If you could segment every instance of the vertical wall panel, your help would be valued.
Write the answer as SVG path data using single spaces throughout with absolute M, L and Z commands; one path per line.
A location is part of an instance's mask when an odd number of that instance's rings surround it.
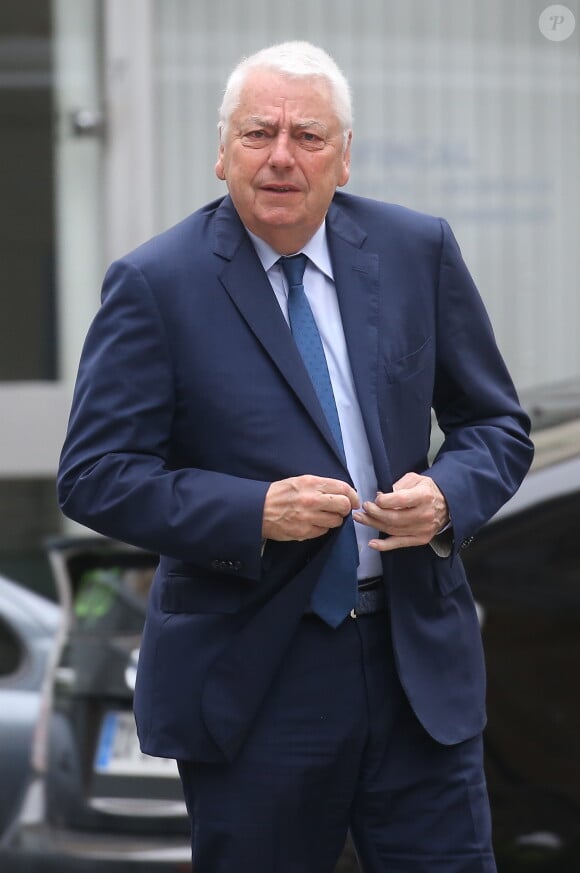
M 538 30 L 538 16 L 546 4 L 537 0 L 489 0 L 485 4 L 472 0 L 296 0 L 291 4 L 273 4 L 268 0 L 242 4 L 237 0 L 153 0 L 156 39 L 155 72 L 157 226 L 164 227 L 225 190 L 214 176 L 217 110 L 225 78 L 239 58 L 269 43 L 301 37 L 324 45 L 335 57 L 351 81 L 355 98 L 355 135 L 350 190 L 445 216 L 450 220 L 491 314 L 502 349 L 520 387 L 580 374 L 580 245 L 580 75 L 579 28 L 567 42 L 549 42 Z

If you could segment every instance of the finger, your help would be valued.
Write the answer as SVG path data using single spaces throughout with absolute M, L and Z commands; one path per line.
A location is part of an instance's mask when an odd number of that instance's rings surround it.
M 304 476 L 297 479 L 297 486 L 287 500 L 289 504 L 309 510 L 351 511 L 351 502 L 349 496 L 343 492 L 351 487 L 344 483 L 337 483 L 337 487 L 332 485 L 332 480 L 326 480 L 318 477 Z M 339 489 L 338 484 L 345 485 L 344 489 Z
M 430 517 L 424 518 L 411 511 L 400 510 L 391 512 L 383 511 L 352 514 L 355 521 L 367 526 L 378 529 L 392 536 L 412 536 L 423 542 L 429 541 L 438 527 L 434 526 Z
M 353 513 L 353 517 L 360 523 L 370 527 L 374 527 L 388 533 L 394 533 L 401 532 L 395 529 L 400 525 L 399 517 L 400 512 L 380 510 L 375 504 L 368 505 L 366 502 L 364 505 L 364 512 Z
M 393 525 L 397 527 L 401 525 L 406 527 L 415 523 L 419 517 L 415 507 L 400 507 L 396 508 L 390 507 L 384 507 L 370 501 L 363 503 L 364 513 L 374 520 L 387 525 Z
M 382 539 L 374 539 L 369 541 L 369 547 L 377 551 L 388 552 L 401 548 L 407 548 L 426 544 L 418 540 L 416 536 L 390 536 Z
M 407 508 L 407 503 L 408 499 L 406 496 L 408 492 L 406 490 L 398 492 L 387 492 L 389 493 L 378 492 L 374 501 L 369 501 L 369 507 L 375 506 L 380 510 L 392 511 Z M 365 502 L 364 506 L 365 510 L 370 511 Z
M 393 484 L 393 491 L 398 491 L 412 488 L 419 484 L 425 477 L 422 476 L 414 472 L 408 472 Z
M 360 502 L 359 497 L 355 489 L 347 483 L 341 480 L 329 479 L 321 479 L 319 490 L 323 493 L 338 496 L 343 496 L 347 498 L 350 504 L 349 511 L 360 506 Z
M 311 515 L 309 519 L 310 524 L 327 528 L 327 529 L 339 527 L 344 523 L 345 516 L 338 513 L 322 511 L 318 513 Z
M 362 516 L 367 516 L 376 519 L 383 518 L 386 516 L 386 512 L 380 508 L 377 504 L 370 501 L 364 501 L 363 508 L 364 512 L 357 513 Z
M 302 541 L 322 536 L 332 529 L 340 526 L 343 522 L 343 518 L 339 516 L 333 516 L 327 513 L 323 513 L 320 518 L 315 518 L 311 517 L 307 520 L 296 521 L 279 524 L 273 528 L 269 528 L 270 538 L 285 541 L 295 540 L 296 541 Z
M 419 505 L 425 500 L 426 496 L 425 492 L 417 486 L 410 488 L 402 489 L 395 492 L 383 493 L 378 493 L 375 499 L 375 503 L 380 509 L 389 510 L 402 510 L 414 508 Z
M 352 517 L 354 521 L 365 526 L 373 528 L 377 528 L 377 518 L 372 516 L 365 512 L 354 512 Z
M 320 508 L 325 511 L 333 513 L 338 513 L 343 519 L 352 511 L 353 507 L 350 499 L 345 495 L 325 494 Z
M 350 513 L 352 509 L 350 500 L 345 495 L 328 494 L 317 491 L 308 491 L 299 495 L 294 503 L 295 510 L 299 513 L 305 515 L 309 518 L 316 516 L 323 518 L 323 514 L 333 515 L 339 516 L 340 522 Z
M 389 525 L 396 529 L 391 532 L 402 532 L 410 526 L 416 526 L 422 530 L 432 527 L 435 532 L 449 522 L 449 513 L 445 499 L 440 491 L 430 485 L 425 488 L 419 487 L 397 493 L 403 505 L 396 507 L 392 505 L 396 500 L 391 501 L 381 500 L 378 504 L 385 514 L 385 519 Z M 385 499 L 391 495 L 384 495 Z

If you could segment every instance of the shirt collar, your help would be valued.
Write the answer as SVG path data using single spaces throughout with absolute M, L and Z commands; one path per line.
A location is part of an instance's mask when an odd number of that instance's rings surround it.
M 317 268 L 333 281 L 333 271 L 328 246 L 326 224 L 324 222 L 301 250 Z M 264 269 L 267 273 L 278 261 L 281 256 L 269 244 L 246 228 L 255 248 Z

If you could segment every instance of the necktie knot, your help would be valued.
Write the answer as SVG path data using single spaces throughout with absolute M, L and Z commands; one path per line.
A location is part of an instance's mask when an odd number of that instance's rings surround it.
M 280 258 L 280 263 L 288 283 L 289 287 L 299 286 L 303 284 L 303 278 L 308 258 L 304 253 L 299 254 L 287 257 L 285 256 Z

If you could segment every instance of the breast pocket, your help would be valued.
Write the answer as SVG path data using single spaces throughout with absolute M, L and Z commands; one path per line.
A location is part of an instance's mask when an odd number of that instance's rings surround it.
M 397 383 L 405 381 L 422 372 L 427 366 L 431 358 L 431 354 L 432 344 L 431 337 L 428 337 L 418 348 L 394 360 L 390 360 L 386 361 L 385 366 L 389 383 Z
M 429 445 L 434 378 L 433 340 L 429 337 L 406 354 L 384 360 L 383 382 L 379 387 L 378 405 L 382 431 L 389 456 L 393 475 L 397 478 L 410 470 L 420 469 L 425 465 Z

